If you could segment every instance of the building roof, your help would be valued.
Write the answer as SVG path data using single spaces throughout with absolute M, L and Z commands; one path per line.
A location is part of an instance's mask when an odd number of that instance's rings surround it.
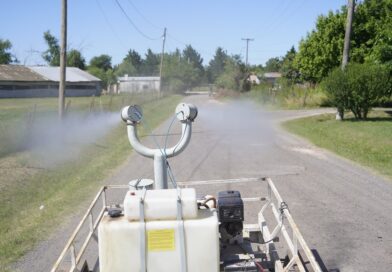
M 281 78 L 282 76 L 282 74 L 278 72 L 267 72 L 266 74 L 265 72 L 263 76 L 266 78 Z
M 66 70 L 66 81 L 69 82 L 82 82 L 101 81 L 100 79 L 78 68 L 74 67 L 67 67 Z M 51 81 L 56 81 L 56 82 L 60 81 L 60 67 L 56 67 L 36 66 L 31 66 L 30 69 L 39 74 L 45 78 Z
M 60 67 L 54 67 L 36 66 L 28 67 L 20 65 L 0 65 L 0 81 L 12 81 L 35 82 L 49 81 L 60 82 Z M 78 68 L 74 67 L 66 67 L 66 82 L 97 82 L 102 80 Z
M 0 81 L 36 81 L 34 82 L 50 81 L 41 75 L 35 72 L 27 67 L 19 65 L 0 65 Z
M 131 77 L 126 75 L 122 77 L 118 77 L 118 81 L 122 82 L 135 81 L 159 81 L 160 79 L 160 77 L 155 77 L 151 76 L 147 77 L 148 76 L 142 77 Z

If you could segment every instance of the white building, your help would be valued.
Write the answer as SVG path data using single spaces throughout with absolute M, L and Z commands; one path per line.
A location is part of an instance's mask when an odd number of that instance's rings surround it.
M 259 85 L 260 83 L 260 81 L 258 77 L 256 76 L 258 75 L 251 74 L 250 76 L 249 74 L 248 80 L 249 82 L 255 85 Z
M 126 75 L 122 77 L 118 77 L 118 92 L 121 93 L 127 92 L 128 93 L 139 93 L 143 92 L 156 91 L 158 92 L 160 87 L 160 78 L 158 77 L 130 77 Z

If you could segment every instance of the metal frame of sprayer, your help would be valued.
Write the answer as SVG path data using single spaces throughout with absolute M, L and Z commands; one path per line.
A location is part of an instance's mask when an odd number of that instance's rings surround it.
M 180 103 L 176 108 L 175 112 L 177 119 L 181 122 L 182 130 L 181 138 L 177 144 L 170 148 L 160 148 L 154 149 L 144 146 L 140 141 L 137 134 L 137 127 L 140 123 L 143 117 L 142 111 L 139 106 L 135 105 L 124 107 L 121 112 L 121 117 L 127 125 L 128 139 L 135 151 L 143 156 L 154 159 L 154 177 L 155 181 L 154 185 L 154 189 L 168 189 L 167 170 L 168 170 L 167 163 L 167 158 L 173 157 L 181 153 L 186 148 L 190 141 L 192 132 L 192 123 L 197 116 L 198 112 L 197 107 L 192 104 Z

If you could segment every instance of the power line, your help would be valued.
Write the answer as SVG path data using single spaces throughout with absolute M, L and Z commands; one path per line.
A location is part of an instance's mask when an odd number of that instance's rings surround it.
M 178 43 L 186 46 L 187 45 L 189 44 L 187 43 L 186 43 L 178 39 L 172 35 L 168 33 L 167 36 Z
M 158 26 L 153 23 L 142 14 L 139 10 L 133 3 L 131 0 L 128 0 L 128 2 L 133 8 L 146 22 L 152 26 L 157 29 L 162 30 L 162 28 Z
M 161 36 L 157 38 L 153 38 L 147 35 L 139 29 L 136 25 L 128 15 L 124 9 L 118 1 L 119 0 L 115 0 L 115 1 L 122 12 L 127 19 L 129 23 L 133 26 L 136 31 L 145 38 L 151 40 L 157 40 L 161 39 Z
M 126 49 L 124 45 L 125 44 L 118 34 L 115 30 L 111 23 L 109 22 L 108 18 L 105 13 L 104 10 L 99 2 L 99 0 L 96 0 L 96 2 L 104 18 L 112 33 L 118 40 L 122 46 Z

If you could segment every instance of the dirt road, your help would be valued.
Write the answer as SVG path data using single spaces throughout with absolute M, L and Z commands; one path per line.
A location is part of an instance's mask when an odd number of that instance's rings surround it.
M 280 193 L 289 206 L 291 212 L 308 244 L 321 258 L 328 271 L 391 271 L 392 263 L 392 204 L 392 183 L 359 166 L 320 149 L 280 129 L 278 125 L 282 120 L 321 113 L 329 110 L 282 111 L 266 112 L 250 103 L 242 102 L 227 104 L 208 99 L 205 95 L 186 98 L 199 107 L 199 115 L 194 124 L 194 132 L 189 147 L 179 156 L 170 160 L 171 166 L 177 181 L 269 176 L 273 179 Z M 39 245 L 15 266 L 21 271 L 47 271 L 55 260 L 76 222 L 76 216 L 67 225 Z M 132 179 L 142 177 L 152 177 L 152 161 L 133 153 L 106 183 L 124 184 Z M 158 141 L 163 142 L 169 120 L 155 133 Z M 174 127 L 169 143 L 178 138 L 178 127 Z M 154 141 L 146 140 L 151 146 Z

